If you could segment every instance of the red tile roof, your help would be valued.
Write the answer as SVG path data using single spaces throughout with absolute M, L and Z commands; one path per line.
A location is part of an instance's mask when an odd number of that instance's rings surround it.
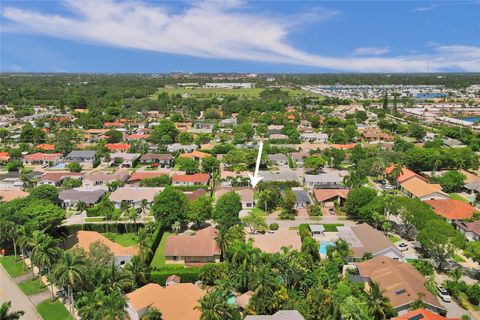
M 180 158 L 199 158 L 203 159 L 204 158 L 212 156 L 210 154 L 195 150 L 190 153 L 184 153 L 179 155 Z
M 460 320 L 460 318 L 446 318 L 430 311 L 425 309 L 416 309 L 418 310 L 411 311 L 403 315 L 393 319 L 398 320 L 407 320 L 413 319 L 434 320 Z M 419 317 L 420 315 L 424 316 L 420 319 Z
M 33 147 L 36 149 L 40 149 L 46 151 L 53 151 L 55 149 L 55 145 L 53 144 L 40 144 Z
M 109 143 L 106 145 L 109 150 L 126 150 L 130 148 L 130 144 L 122 143 Z
M 103 126 L 106 127 L 123 127 L 124 125 L 124 123 L 115 121 L 116 122 L 105 122 Z
M 24 156 L 24 159 L 28 161 L 41 161 L 39 160 L 47 161 L 51 161 L 56 160 L 56 159 L 61 157 L 63 155 L 60 153 L 47 154 L 45 153 L 36 153 L 32 154 L 29 154 Z
M 0 152 L 0 161 L 8 161 L 10 158 L 9 152 Z
M 467 203 L 459 200 L 449 199 L 443 199 L 439 200 L 430 200 L 424 201 L 431 206 L 434 212 L 443 217 L 450 220 L 463 220 L 470 219 L 473 215 L 474 212 L 478 212 L 479 210 Z
M 132 134 L 127 136 L 127 139 L 132 140 L 146 139 L 150 137 L 150 134 Z
M 401 173 L 397 180 L 398 183 L 402 183 L 406 181 L 413 177 L 417 177 L 423 180 L 425 180 L 425 179 L 416 173 L 409 169 L 405 167 L 402 167 L 401 169 Z M 395 165 L 391 165 L 391 166 L 386 168 L 384 172 L 388 175 L 392 173 L 395 167 Z
M 315 197 L 318 202 L 324 202 L 333 198 L 340 197 L 346 199 L 348 195 L 349 191 L 348 189 L 316 189 L 312 192 L 314 192 Z
M 164 175 L 168 175 L 167 173 L 163 172 L 134 172 L 130 177 L 127 182 L 132 183 L 141 181 L 145 179 L 158 177 Z
M 188 175 L 176 175 L 172 176 L 172 181 L 175 182 L 187 182 L 204 183 L 204 184 L 208 183 L 209 177 L 209 175 L 205 173 L 196 173 L 198 174 Z
M 331 144 L 330 147 L 335 149 L 339 149 L 343 150 L 348 149 L 353 149 L 355 146 L 355 144 L 351 143 L 353 144 Z

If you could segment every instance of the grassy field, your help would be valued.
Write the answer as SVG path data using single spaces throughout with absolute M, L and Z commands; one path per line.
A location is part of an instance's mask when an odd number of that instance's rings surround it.
M 48 299 L 39 304 L 37 307 L 37 310 L 40 314 L 44 320 L 71 320 L 72 318 L 68 311 L 65 307 L 59 300 L 52 302 Z
M 452 199 L 457 200 L 463 201 L 464 202 L 469 203 L 469 201 L 461 196 L 455 193 L 449 193 L 449 195 Z
M 260 93 L 265 90 L 262 88 L 246 88 L 232 89 L 210 88 L 185 88 L 173 87 L 171 88 L 160 88 L 156 93 L 151 96 L 152 99 L 156 99 L 159 94 L 163 92 L 170 94 L 182 94 L 186 93 L 192 96 L 199 98 L 203 97 L 229 95 L 234 95 L 250 97 L 259 97 Z M 305 91 L 301 89 L 289 88 L 282 88 L 282 91 L 288 92 L 290 96 L 319 96 L 319 95 Z
M 109 239 L 125 247 L 134 246 L 138 244 L 138 237 L 133 233 L 126 233 L 122 234 L 114 233 L 105 233 L 104 235 Z
M 342 226 L 344 226 L 344 224 L 323 224 L 324 228 L 325 228 L 325 232 L 338 232 L 337 227 Z
M 33 281 L 30 279 L 24 281 L 19 283 L 18 286 L 26 296 L 40 293 L 47 290 L 47 287 L 45 287 L 42 282 L 41 284 L 40 278 L 38 278 Z
M 89 217 L 85 218 L 85 222 L 97 222 L 104 221 L 105 219 L 105 217 L 101 216 L 103 217 Z
M 163 267 L 165 264 L 165 259 L 163 255 L 163 249 L 164 251 L 166 245 L 166 241 L 170 233 L 166 232 L 162 235 L 162 238 L 153 258 L 151 262 L 151 267 Z
M 23 265 L 21 261 L 15 261 L 15 257 L 13 256 L 6 256 L 0 258 L 0 263 L 10 275 L 12 278 L 17 277 L 24 274 L 28 272 L 28 271 L 23 270 Z
M 401 238 L 395 235 L 389 235 L 388 238 L 394 243 L 395 243 L 401 240 Z

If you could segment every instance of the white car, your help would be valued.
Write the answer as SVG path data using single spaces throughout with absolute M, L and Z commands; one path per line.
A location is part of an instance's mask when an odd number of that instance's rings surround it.
M 438 296 L 445 302 L 451 302 L 451 297 L 448 293 L 447 290 L 440 285 L 437 285 L 436 287 L 438 292 Z
M 396 189 L 395 188 L 395 186 L 391 185 L 387 185 L 386 184 L 385 189 L 390 190 Z
M 398 245 L 398 246 L 401 252 L 409 250 L 408 249 L 408 244 L 403 242 L 399 244 Z

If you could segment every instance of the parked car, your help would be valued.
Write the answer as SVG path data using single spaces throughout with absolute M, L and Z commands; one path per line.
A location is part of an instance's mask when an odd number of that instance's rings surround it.
M 402 252 L 408 250 L 408 244 L 403 242 L 399 244 L 398 245 L 398 246 L 401 252 L 402 250 Z
M 438 296 L 445 302 L 451 302 L 451 297 L 448 293 L 447 290 L 440 285 L 437 285 L 436 287 L 438 292 Z
M 390 190 L 396 189 L 395 188 L 395 186 L 391 185 L 387 185 L 386 184 L 385 189 Z

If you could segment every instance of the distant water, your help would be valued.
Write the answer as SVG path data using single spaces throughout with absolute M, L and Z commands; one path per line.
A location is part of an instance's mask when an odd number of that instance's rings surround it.
M 417 99 L 428 99 L 443 98 L 448 97 L 448 94 L 446 93 L 417 93 L 416 96 Z
M 480 121 L 480 117 L 468 117 L 464 118 L 462 118 L 460 119 L 466 121 L 470 122 L 473 122 Z

